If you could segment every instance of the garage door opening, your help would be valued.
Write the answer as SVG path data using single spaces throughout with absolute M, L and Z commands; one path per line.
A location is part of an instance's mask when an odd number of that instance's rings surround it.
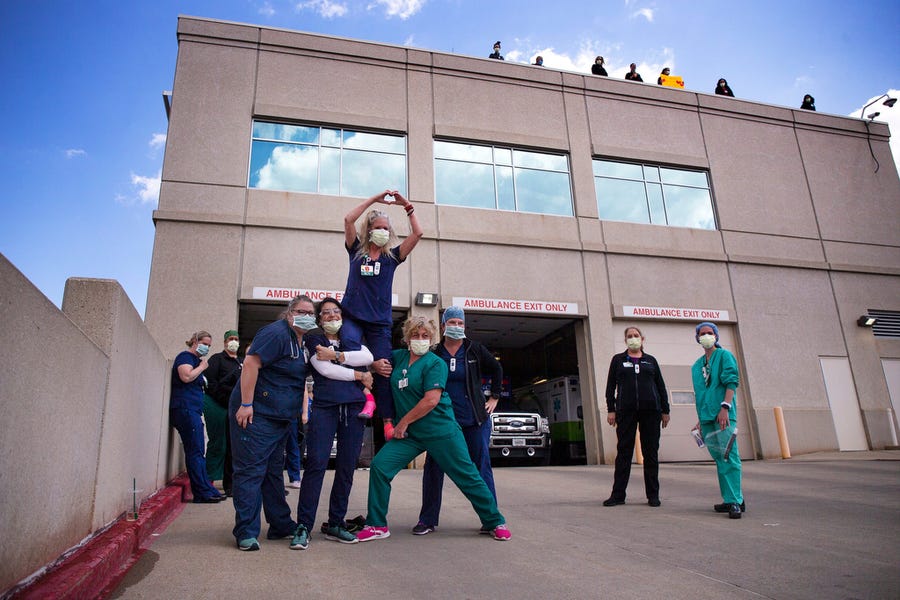
M 576 339 L 577 320 L 568 318 L 466 312 L 466 334 L 485 345 L 500 361 L 504 372 L 503 393 L 497 408 L 492 429 L 491 455 L 493 466 L 533 464 L 586 464 L 585 432 L 578 373 L 578 345 Z M 547 422 L 549 446 L 540 440 L 541 419 Z M 534 414 L 541 416 L 536 423 Z

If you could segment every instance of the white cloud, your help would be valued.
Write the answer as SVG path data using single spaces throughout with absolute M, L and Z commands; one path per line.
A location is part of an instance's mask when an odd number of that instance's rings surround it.
M 396 16 L 403 20 L 407 19 L 420 11 L 424 5 L 426 0 L 375 0 L 366 7 L 370 10 L 377 7 L 383 7 L 388 18 Z
M 161 178 L 161 171 L 158 171 L 156 175 L 148 177 L 131 173 L 131 184 L 137 188 L 137 196 L 142 204 L 154 204 L 158 202 Z M 117 196 L 117 200 L 121 197 Z
M 631 18 L 643 17 L 649 22 L 653 22 L 654 14 L 653 9 L 647 8 L 642 8 L 632 14 Z
M 402 44 L 406 47 L 412 47 L 414 44 L 414 35 L 410 34 Z
M 65 155 L 68 160 L 74 158 L 84 156 L 86 155 L 86 151 L 82 149 L 71 149 L 65 149 Z
M 305 2 L 301 2 L 296 5 L 296 11 L 311 10 L 317 12 L 321 17 L 329 19 L 337 17 L 342 17 L 346 15 L 348 11 L 346 3 L 334 2 L 330 0 L 310 0 Z
M 887 123 L 890 129 L 891 135 L 889 144 L 896 168 L 900 172 L 900 130 L 900 108 L 896 105 L 889 107 L 883 105 L 882 102 L 887 98 L 876 100 L 882 95 L 879 94 L 862 103 L 860 107 L 851 112 L 848 116 L 852 117 L 859 118 L 864 107 L 870 103 L 875 102 L 872 106 L 868 107 L 865 111 L 867 115 L 876 112 L 881 113 L 873 120 Z M 885 93 L 892 98 L 900 98 L 900 90 L 896 89 L 890 89 Z
M 262 3 L 262 6 L 258 9 L 259 14 L 266 17 L 270 17 L 274 16 L 276 11 L 268 1 Z
M 151 148 L 156 149 L 164 147 L 167 138 L 167 134 L 163 133 L 154 133 L 151 138 L 149 145 Z

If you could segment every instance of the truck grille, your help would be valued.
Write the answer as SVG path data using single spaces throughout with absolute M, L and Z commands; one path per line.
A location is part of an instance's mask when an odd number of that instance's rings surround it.
M 540 433 L 540 426 L 539 419 L 533 416 L 521 415 L 508 416 L 500 415 L 494 415 L 492 422 L 492 428 L 495 433 L 524 434 L 531 434 Z

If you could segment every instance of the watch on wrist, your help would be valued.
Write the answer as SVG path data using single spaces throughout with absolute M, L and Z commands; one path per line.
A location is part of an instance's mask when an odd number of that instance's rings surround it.
M 730 410 L 732 405 L 726 402 L 722 402 L 720 406 L 725 409 L 728 410 Z

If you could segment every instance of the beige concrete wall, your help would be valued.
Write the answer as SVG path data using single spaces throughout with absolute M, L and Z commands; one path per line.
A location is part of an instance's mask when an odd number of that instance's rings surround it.
M 174 432 L 168 424 L 169 365 L 122 288 L 115 280 L 72 278 L 66 282 L 62 311 L 110 359 L 96 479 L 92 531 L 100 528 L 120 516 L 124 507 L 131 505 L 133 486 L 140 490 L 138 502 L 166 484 L 174 473 L 168 467 L 166 453 L 160 451 L 167 447 Z
M 169 462 L 169 429 L 164 418 L 167 409 L 168 365 L 120 285 L 114 281 L 77 279 L 68 281 L 61 312 L 0 254 L 0 328 L 4 333 L 4 343 L 0 347 L 0 360 L 6 367 L 0 374 L 0 406 L 5 417 L 0 440 L 0 527 L 4 541 L 0 555 L 0 593 L 49 563 L 93 533 L 122 515 L 131 504 L 133 477 L 141 490 L 138 502 L 160 488 L 175 472 L 176 463 Z

